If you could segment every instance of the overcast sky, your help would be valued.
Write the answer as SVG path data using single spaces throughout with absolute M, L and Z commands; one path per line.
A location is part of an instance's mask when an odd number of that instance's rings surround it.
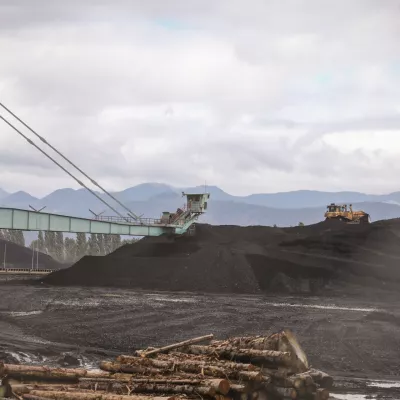
M 400 0 L 306 0 L 302 1 L 260 0 L 0 0 L 0 100 L 107 188 L 117 190 L 145 182 L 162 182 L 177 186 L 214 184 L 233 194 L 311 189 L 335 191 L 348 190 L 381 193 L 400 190 Z M 35 195 L 43 195 L 61 187 L 77 187 L 71 179 L 0 121 L 0 187 L 9 191 L 25 190 Z

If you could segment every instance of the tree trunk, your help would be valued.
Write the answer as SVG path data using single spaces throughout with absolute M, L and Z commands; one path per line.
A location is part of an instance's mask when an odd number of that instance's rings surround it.
M 276 386 L 270 389 L 272 393 L 278 394 L 278 396 L 285 398 L 297 399 L 297 393 L 295 389 L 293 388 L 291 388 L 277 387 Z
M 305 373 L 303 374 L 299 374 L 283 377 L 285 378 L 274 378 L 273 380 L 278 386 L 287 387 L 293 387 L 297 389 L 304 387 L 306 387 L 314 384 L 314 382 L 310 375 Z
M 245 393 L 249 392 L 250 388 L 249 390 L 248 386 L 241 384 L 230 384 L 230 390 L 233 392 L 241 393 Z
M 263 373 L 259 371 L 239 371 L 238 373 L 238 377 L 240 380 L 247 381 L 265 382 L 269 382 L 271 379 L 269 376 L 263 375 Z
M 333 385 L 333 378 L 329 375 L 321 371 L 314 369 L 310 369 L 309 374 L 315 382 L 321 386 L 322 388 L 331 389 Z
M 173 396 L 147 396 L 133 395 L 129 396 L 125 395 L 119 395 L 107 393 L 103 393 L 99 392 L 98 393 L 90 392 L 76 392 L 54 391 L 46 391 L 34 390 L 30 392 L 30 396 L 31 395 L 43 398 L 55 400 L 174 400 L 177 398 Z
M 186 353 L 193 354 L 218 355 L 219 357 L 231 360 L 245 361 L 246 360 L 256 362 L 278 365 L 290 365 L 291 358 L 290 353 L 277 351 L 267 350 L 241 349 L 230 346 L 219 347 L 192 345 L 184 348 Z
M 212 341 L 211 344 L 213 346 L 231 346 L 244 349 L 246 348 L 250 349 L 261 350 L 270 350 L 279 351 L 278 347 L 280 334 L 278 333 L 268 336 L 260 336 L 240 337 L 236 337 L 223 341 Z
M 193 395 L 197 395 L 213 397 L 216 393 L 215 389 L 208 387 L 192 385 L 179 385 L 157 384 L 150 384 L 146 383 L 138 384 L 128 384 L 117 382 L 113 383 L 97 382 L 90 382 L 80 382 L 80 388 L 82 389 L 97 390 L 110 392 L 114 392 L 120 394 L 143 393 L 180 394 Z
M 184 386 L 199 387 L 211 389 L 215 393 L 228 394 L 230 387 L 229 381 L 225 379 L 211 379 L 207 380 L 191 379 L 180 380 L 178 379 L 143 379 L 133 378 L 128 382 L 122 382 L 115 379 L 96 379 L 80 378 L 80 387 L 93 389 L 96 385 L 101 390 L 108 390 L 107 388 L 115 384 L 124 385 L 124 387 L 137 387 L 139 389 L 132 391 L 138 391 L 141 387 L 145 388 L 152 387 L 155 392 L 163 391 L 165 387 Z
M 168 352 L 168 351 L 181 347 L 204 341 L 213 339 L 214 336 L 212 334 L 204 336 L 198 337 L 170 345 L 156 349 L 148 351 L 140 352 L 140 356 L 145 357 L 146 357 L 160 353 Z
M 180 371 L 190 373 L 206 375 L 223 378 L 238 379 L 241 377 L 251 376 L 245 374 L 241 375 L 241 372 L 253 372 L 251 371 L 238 371 L 231 369 L 224 363 L 218 363 L 222 366 L 206 365 L 205 363 L 201 363 L 190 361 L 181 362 L 167 361 L 162 361 L 155 359 L 141 358 L 137 357 L 135 358 L 130 358 L 130 364 L 124 364 L 105 361 L 101 362 L 100 367 L 103 370 L 113 372 L 122 372 L 131 373 L 137 371 L 138 364 L 147 365 L 157 368 L 159 368 L 158 373 L 160 374 Z M 253 371 L 257 373 L 254 375 L 256 379 L 259 379 L 260 372 Z M 232 365 L 237 365 L 239 364 L 229 363 Z
M 4 373 L 15 378 L 38 378 L 48 380 L 60 380 L 64 381 L 77 382 L 80 377 L 97 378 L 105 378 L 113 376 L 108 372 L 97 370 L 88 370 L 81 368 L 77 369 L 61 368 L 56 368 L 45 366 L 31 366 L 8 364 L 4 364 Z
M 198 359 L 194 356 L 182 353 L 172 353 L 166 358 L 160 358 L 148 360 L 143 360 L 139 357 L 121 355 L 116 358 L 116 361 L 122 364 L 133 364 L 148 365 L 162 369 L 171 368 L 175 365 L 201 366 L 201 367 L 208 366 L 212 366 L 221 368 L 232 369 L 239 371 L 253 371 L 261 369 L 253 364 L 239 363 L 222 360 L 220 361 L 211 360 L 207 357 L 201 357 Z
M 328 400 L 330 395 L 328 390 L 325 388 L 320 388 L 316 390 L 315 399 L 318 400 Z
M 5 364 L 5 373 L 11 377 L 35 377 L 48 379 L 52 379 L 72 380 L 72 381 L 76 380 L 80 377 L 86 376 L 88 370 L 82 369 L 74 369 L 56 368 L 52 368 L 45 366 L 29 366 L 21 365 Z M 101 374 L 108 374 L 101 371 Z
M 56 391 L 67 390 L 71 388 L 71 387 L 76 388 L 78 387 L 69 385 L 68 386 L 61 384 L 39 384 L 35 383 L 33 384 L 13 384 L 12 387 L 13 391 L 19 395 L 31 393 L 29 392 L 33 390 Z
M 49 400 L 49 398 L 46 398 L 33 395 L 29 393 L 28 394 L 24 394 L 23 397 L 24 400 Z

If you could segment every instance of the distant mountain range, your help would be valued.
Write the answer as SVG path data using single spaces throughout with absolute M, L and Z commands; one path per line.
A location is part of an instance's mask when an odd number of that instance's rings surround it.
M 305 190 L 277 193 L 262 193 L 245 196 L 234 196 L 215 186 L 208 186 L 207 190 L 211 195 L 207 214 L 202 217 L 201 221 L 216 224 L 293 226 L 301 222 L 308 224 L 315 223 L 322 220 L 327 205 L 333 202 L 338 203 L 352 203 L 355 209 L 361 209 L 369 213 L 372 220 L 386 219 L 400 217 L 400 191 L 385 195 L 373 195 L 356 192 L 328 192 Z M 105 214 L 113 215 L 105 205 L 84 189 L 75 190 L 67 188 L 57 190 L 42 198 L 37 198 L 23 191 L 10 194 L 0 188 L 0 206 L 27 209 L 30 205 L 36 208 L 46 206 L 46 211 L 55 213 L 85 217 L 91 217 L 90 209 L 97 213 L 106 210 Z M 161 183 L 144 183 L 112 194 L 137 214 L 149 217 L 158 217 L 162 211 L 174 211 L 183 204 L 182 191 L 189 193 L 204 192 L 205 187 L 177 188 Z M 111 201 L 112 205 L 121 212 L 121 208 Z M 102 198 L 107 199 L 104 195 L 98 193 Z

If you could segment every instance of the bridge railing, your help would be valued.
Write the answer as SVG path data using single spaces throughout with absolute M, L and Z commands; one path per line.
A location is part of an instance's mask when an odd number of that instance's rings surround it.
M 139 220 L 135 219 L 132 217 L 109 216 L 108 216 L 97 216 L 93 219 L 95 220 L 104 222 L 108 222 L 123 223 L 130 225 L 152 225 L 161 224 L 161 220 L 160 219 L 150 218 L 142 218 Z

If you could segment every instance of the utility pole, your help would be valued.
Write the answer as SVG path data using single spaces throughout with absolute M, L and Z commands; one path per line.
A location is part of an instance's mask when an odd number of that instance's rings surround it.
M 45 210 L 46 206 L 41 207 L 40 209 L 36 209 L 36 208 L 30 205 L 28 206 L 34 211 L 38 213 L 40 213 L 44 208 Z M 37 239 L 36 250 L 36 269 L 38 269 L 38 249 L 39 243 Z M 35 246 L 33 246 L 32 262 L 32 266 L 31 268 L 33 271 L 34 265 L 34 260 Z M 36 217 L 36 228 L 37 226 L 37 215 Z
M 4 245 L 4 252 L 3 263 L 3 267 L 5 271 L 6 268 L 6 254 L 7 246 L 5 242 Z
M 32 247 L 32 256 L 31 267 L 31 271 L 33 270 L 34 264 L 34 257 L 35 253 L 34 248 L 34 244 Z

